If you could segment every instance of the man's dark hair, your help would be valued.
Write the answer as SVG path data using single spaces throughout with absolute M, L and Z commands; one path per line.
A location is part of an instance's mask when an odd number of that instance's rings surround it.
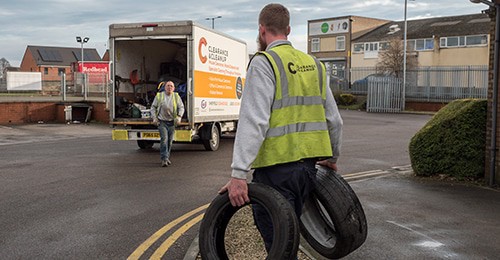
M 259 17 L 259 24 L 265 26 L 268 31 L 275 35 L 279 34 L 288 35 L 288 30 L 290 19 L 290 15 L 288 9 L 282 5 L 273 3 L 274 4 L 269 4 L 264 7 L 261 11 Z

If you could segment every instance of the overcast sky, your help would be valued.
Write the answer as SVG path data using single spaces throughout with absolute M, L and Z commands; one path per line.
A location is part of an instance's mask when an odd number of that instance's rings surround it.
M 212 26 L 207 17 L 223 16 L 215 21 L 215 29 L 244 40 L 248 45 L 248 52 L 253 53 L 256 49 L 257 22 L 258 12 L 270 1 L 248 0 L 206 1 L 202 0 L 147 0 L 143 1 L 117 0 L 98 1 L 94 0 L 0 0 L 0 58 L 4 57 L 14 66 L 19 66 L 27 45 L 70 47 L 81 47 L 74 37 L 79 36 L 90 36 L 90 42 L 85 44 L 85 48 L 96 48 L 101 56 L 107 48 L 108 34 L 108 26 L 113 23 L 146 22 L 184 20 L 192 20 L 208 27 Z M 404 0 L 303 0 L 283 2 L 291 11 L 291 21 L 292 31 L 289 38 L 297 49 L 305 50 L 307 39 L 307 21 L 317 19 L 341 16 L 354 15 L 399 21 L 404 20 Z M 488 6 L 481 4 L 474 4 L 467 0 L 408 0 L 408 19 L 417 19 L 421 18 L 479 13 Z

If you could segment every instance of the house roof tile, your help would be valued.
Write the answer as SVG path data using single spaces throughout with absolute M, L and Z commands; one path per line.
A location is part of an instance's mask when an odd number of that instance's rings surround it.
M 50 46 L 28 46 L 27 48 L 31 53 L 33 57 L 38 66 L 43 65 L 65 66 L 69 66 L 73 63 L 81 60 L 81 48 L 58 47 Z M 96 49 L 84 48 L 84 61 L 101 61 L 101 58 L 98 53 Z

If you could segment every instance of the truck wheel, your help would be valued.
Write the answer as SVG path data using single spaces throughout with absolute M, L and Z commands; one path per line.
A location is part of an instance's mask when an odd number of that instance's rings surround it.
M 271 217 L 273 225 L 273 244 L 269 252 L 267 259 L 294 259 L 300 240 L 298 221 L 293 208 L 287 200 L 281 194 L 271 187 L 262 184 L 250 183 L 248 186 L 248 193 L 250 200 L 250 204 L 260 204 L 268 211 Z M 227 192 L 217 196 L 212 202 L 208 208 L 200 225 L 199 238 L 199 248 L 202 259 L 229 259 L 225 249 L 224 238 L 226 229 L 229 222 L 232 217 L 241 207 L 233 207 L 230 203 Z
M 137 140 L 137 143 L 140 149 L 151 149 L 153 147 L 154 143 L 154 141 L 142 140 Z
M 220 142 L 220 133 L 218 128 L 215 124 L 211 124 L 203 127 L 202 131 L 203 131 L 202 137 L 202 141 L 204 146 L 207 151 L 214 151 L 218 150 Z
M 367 224 L 365 215 L 359 200 L 354 192 L 347 182 L 339 175 L 335 172 L 324 167 L 318 168 L 316 187 L 305 203 L 300 221 L 301 234 L 313 249 L 323 256 L 330 259 L 337 259 L 347 255 L 362 245 L 366 239 L 367 235 Z

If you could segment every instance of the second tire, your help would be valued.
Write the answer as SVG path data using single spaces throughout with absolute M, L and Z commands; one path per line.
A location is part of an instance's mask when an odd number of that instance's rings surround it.
M 367 224 L 364 212 L 357 196 L 347 182 L 338 174 L 334 171 L 319 165 L 318 167 L 316 187 L 305 203 L 300 221 L 301 234 L 313 249 L 323 256 L 330 259 L 337 259 L 347 255 L 362 245 L 366 239 L 367 235 Z

